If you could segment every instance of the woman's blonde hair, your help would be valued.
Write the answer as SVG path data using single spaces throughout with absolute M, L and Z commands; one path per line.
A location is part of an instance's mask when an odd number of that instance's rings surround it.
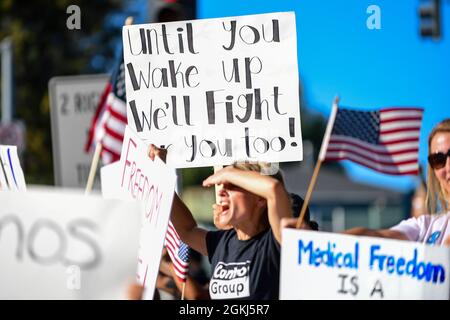
M 449 195 L 446 193 L 445 189 L 443 189 L 435 175 L 434 171 L 428 163 L 427 183 L 426 206 L 429 214 L 436 213 L 438 203 L 440 204 L 441 210 L 445 211 L 449 211 L 449 204 L 448 199 Z M 428 154 L 431 154 L 431 143 L 436 134 L 441 133 L 450 133 L 450 118 L 442 121 L 434 127 L 428 138 Z
M 274 178 L 279 181 L 284 185 L 284 179 L 282 174 L 281 171 L 277 165 L 265 162 L 253 162 L 255 163 L 249 162 L 236 162 L 232 164 L 234 168 L 246 171 L 252 171 L 259 172 L 264 175 L 268 175 Z

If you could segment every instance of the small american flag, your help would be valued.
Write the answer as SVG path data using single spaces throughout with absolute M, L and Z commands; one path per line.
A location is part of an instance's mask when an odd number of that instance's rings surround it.
M 90 127 L 88 139 L 84 150 L 88 152 L 94 149 L 97 142 L 102 143 L 102 161 L 104 165 L 114 162 L 120 159 L 122 145 L 125 129 L 127 123 L 126 104 L 126 94 L 123 57 L 122 53 L 122 57 L 103 93 Z
M 421 108 L 385 108 L 373 111 L 361 111 L 339 108 L 337 112 L 326 153 L 325 160 L 350 160 L 380 172 L 393 175 L 417 175 L 419 170 L 418 159 L 420 130 L 423 112 Z
M 169 255 L 172 261 L 175 273 L 182 282 L 185 282 L 189 266 L 189 246 L 183 242 L 182 242 L 171 221 L 169 221 L 168 229 L 167 230 L 165 240 L 165 245 L 167 249 Z

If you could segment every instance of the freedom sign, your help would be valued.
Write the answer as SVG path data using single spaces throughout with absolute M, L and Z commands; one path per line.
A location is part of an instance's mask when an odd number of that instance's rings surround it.
M 102 195 L 107 198 L 129 199 L 143 202 L 144 212 L 142 216 L 142 228 L 140 232 L 140 245 L 137 276 L 138 280 L 145 288 L 144 299 L 152 299 L 155 288 L 164 241 L 170 215 L 176 179 L 175 172 L 161 161 L 158 157 L 152 162 L 148 156 L 148 146 L 127 126 L 125 132 L 120 161 L 101 168 Z
M 140 221 L 142 207 L 139 203 L 128 201 L 106 200 L 99 196 L 88 196 L 70 191 L 51 188 L 42 188 L 19 192 L 0 192 L 0 259 L 1 263 L 0 282 L 0 299 L 125 299 L 128 285 L 135 281 L 136 263 L 138 252 Z
M 449 299 L 450 248 L 445 247 L 435 247 L 419 243 L 368 237 L 362 237 L 289 229 L 283 229 L 282 238 L 280 299 L 440 299 Z
M 300 121 L 299 90 L 295 14 L 290 12 L 257 15 L 127 26 L 123 26 L 123 37 L 128 125 L 143 139 L 168 148 L 168 164 L 178 168 L 220 165 L 229 164 L 238 160 L 277 162 L 302 160 L 302 143 Z

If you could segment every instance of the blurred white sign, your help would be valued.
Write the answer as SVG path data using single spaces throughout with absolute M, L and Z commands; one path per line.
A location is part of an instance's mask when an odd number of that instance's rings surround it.
M 142 206 L 136 202 L 103 199 L 99 196 L 85 196 L 79 193 L 49 189 L 30 190 L 26 193 L 0 193 L 0 299 L 116 299 L 125 298 L 127 285 L 135 281 L 140 226 L 140 218 L 142 214 Z
M 285 299 L 436 299 L 449 299 L 450 248 L 445 247 L 435 247 L 413 242 L 366 237 L 360 237 L 320 232 L 304 231 L 292 229 L 284 229 L 282 235 L 280 298 Z
M 174 170 L 165 165 L 158 157 L 152 162 L 148 156 L 148 147 L 127 125 L 123 141 L 121 157 L 119 161 L 110 165 L 102 167 L 101 171 L 102 191 L 103 196 L 107 198 L 130 199 L 142 201 L 144 206 L 144 214 L 142 220 L 142 226 L 140 242 L 138 273 L 138 281 L 146 287 L 144 299 L 152 299 L 156 283 L 164 241 L 169 219 L 175 187 L 176 177 Z
M 17 146 L 8 146 L 0 145 L 0 191 L 6 191 L 4 190 L 15 191 L 26 191 L 26 185 L 24 175 L 20 163 L 17 152 Z
M 109 75 L 103 74 L 97 75 L 88 75 L 78 76 L 56 77 L 52 78 L 49 83 L 50 106 L 51 110 L 52 138 L 55 184 L 64 187 L 85 188 L 87 181 L 91 162 L 93 155 L 85 152 L 84 149 L 87 139 L 90 125 L 99 101 L 109 79 Z M 98 173 L 93 187 L 99 189 L 100 185 L 99 178 Z

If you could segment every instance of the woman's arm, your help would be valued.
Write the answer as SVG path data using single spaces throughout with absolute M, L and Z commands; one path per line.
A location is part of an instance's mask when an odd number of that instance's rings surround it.
M 342 232 L 344 234 L 362 236 L 378 237 L 402 240 L 409 240 L 405 234 L 399 231 L 387 229 L 375 230 L 360 227 L 356 227 Z M 295 228 L 296 226 L 297 218 L 290 219 L 282 219 L 282 228 Z M 311 229 L 304 221 L 300 229 Z M 450 243 L 450 237 L 449 239 L 449 245 Z
M 172 207 L 171 216 L 171 220 L 174 226 L 182 241 L 186 243 L 190 247 L 197 251 L 203 255 L 207 256 L 208 255 L 206 243 L 206 237 L 207 231 L 203 229 L 198 227 L 197 224 L 190 211 L 187 207 L 182 201 L 175 192 Z
M 399 231 L 387 229 L 374 230 L 360 227 L 356 227 L 356 228 L 349 229 L 343 232 L 342 233 L 350 235 L 367 236 L 374 237 L 386 238 L 402 240 L 409 240 L 405 234 Z
M 197 224 L 190 211 L 175 192 L 171 212 L 171 220 L 176 230 L 182 241 L 186 243 L 190 247 L 202 254 L 207 256 L 206 235 L 207 231 L 198 227 Z M 157 155 L 160 159 L 165 162 L 167 150 L 157 148 L 157 147 L 152 144 L 149 151 L 149 156 L 152 162 Z
M 290 198 L 282 183 L 273 177 L 253 171 L 246 171 L 230 167 L 226 167 L 207 178 L 203 183 L 203 186 L 210 186 L 218 184 L 230 183 L 266 199 L 267 203 L 269 222 L 276 240 L 281 244 L 281 230 L 280 223 L 282 218 L 292 217 Z

